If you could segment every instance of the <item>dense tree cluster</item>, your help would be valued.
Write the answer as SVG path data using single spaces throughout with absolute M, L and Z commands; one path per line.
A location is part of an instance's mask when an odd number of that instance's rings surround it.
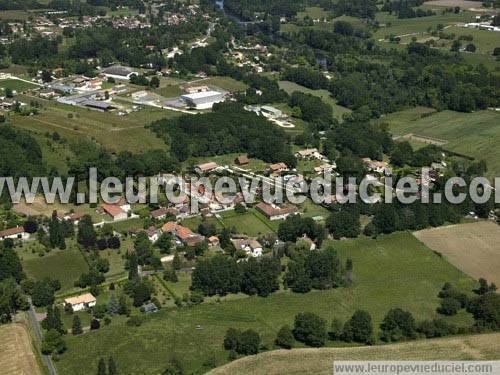
M 258 333 L 251 329 L 243 331 L 238 330 L 233 328 L 229 328 L 226 333 L 224 340 L 224 348 L 239 354 L 250 355 L 257 354 L 259 351 L 261 339 Z
M 186 115 L 173 119 L 157 121 L 150 126 L 152 130 L 167 141 L 171 146 L 171 151 L 181 162 L 192 156 L 211 156 L 232 153 L 246 153 L 251 157 L 259 158 L 267 162 L 293 162 L 294 158 L 287 142 L 287 138 L 282 129 L 273 126 L 265 119 L 242 109 L 238 104 L 229 103 L 216 106 L 213 113 L 194 115 Z M 269 147 L 269 140 L 273 140 L 273 147 Z
M 220 255 L 200 260 L 196 268 L 193 273 L 191 289 L 194 291 L 201 291 L 208 296 L 242 292 L 251 295 L 267 296 L 279 289 L 279 277 L 281 272 L 281 268 L 277 260 L 266 258 L 260 260 L 250 259 L 248 261 L 237 263 L 232 259 Z
M 301 293 L 309 292 L 312 288 L 317 289 L 326 289 L 338 287 L 343 284 L 344 270 L 336 252 L 328 246 L 326 249 L 315 251 L 310 251 L 304 254 L 296 254 L 288 264 L 287 271 L 285 277 L 285 285 L 293 291 Z
M 41 150 L 35 139 L 26 133 L 21 131 L 15 130 L 9 126 L 2 126 L 0 129 L 0 175 L 12 177 L 16 178 L 21 177 L 26 177 L 43 176 L 45 172 Z

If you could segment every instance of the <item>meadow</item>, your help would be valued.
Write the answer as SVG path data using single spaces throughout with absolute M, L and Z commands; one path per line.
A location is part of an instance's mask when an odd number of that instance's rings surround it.
M 84 374 L 89 369 L 96 370 L 98 358 L 113 354 L 120 374 L 159 373 L 173 357 L 181 360 L 187 373 L 204 373 L 214 365 L 219 366 L 228 362 L 228 353 L 224 351 L 221 344 L 226 330 L 230 327 L 244 329 L 251 328 L 259 332 L 267 348 L 274 348 L 273 342 L 277 331 L 283 324 L 292 324 L 295 315 L 300 312 L 311 311 L 330 321 L 335 316 L 345 321 L 356 309 L 365 309 L 371 313 L 376 327 L 390 308 L 400 307 L 411 311 L 417 320 L 436 317 L 437 293 L 447 280 L 465 291 L 469 291 L 476 286 L 476 282 L 452 266 L 417 240 L 409 233 L 400 233 L 375 239 L 362 238 L 334 243 L 342 259 L 352 258 L 354 265 L 354 280 L 350 287 L 324 291 L 314 291 L 303 295 L 285 291 L 281 291 L 266 298 L 248 297 L 220 302 L 212 301 L 196 306 L 177 309 L 163 309 L 157 313 L 143 316 L 144 322 L 140 327 L 125 327 L 121 322 L 114 322 L 98 331 L 78 337 L 67 336 L 68 351 L 62 355 L 57 364 L 59 374 Z M 456 322 L 470 324 L 472 320 L 468 314 L 461 313 L 451 319 Z M 87 363 L 86 368 L 82 370 L 81 363 Z
M 80 275 L 88 270 L 88 265 L 84 257 L 73 242 L 68 241 L 66 250 L 52 250 L 41 257 L 37 254 L 41 245 L 37 244 L 26 244 L 21 248 L 17 247 L 17 251 L 22 260 L 23 268 L 29 278 L 36 280 L 40 280 L 46 278 L 56 279 L 60 281 L 61 285 L 61 290 L 57 293 L 63 293 L 74 289 L 74 283 Z
M 488 164 L 488 177 L 500 174 L 500 150 L 497 146 L 500 141 L 500 113 L 490 110 L 479 111 L 472 113 L 465 113 L 446 111 L 432 113 L 431 109 L 417 108 L 391 114 L 384 117 L 379 121 L 389 124 L 391 133 L 398 137 L 411 133 L 418 135 L 434 137 L 449 141 L 442 148 L 472 157 L 478 160 L 485 159 Z
M 19 93 L 27 90 L 36 88 L 39 86 L 27 82 L 15 79 L 3 79 L 5 80 L 0 80 L 0 88 L 2 89 L 2 93 L 5 89 L 9 88 Z
M 26 117 L 14 114 L 10 117 L 12 125 L 40 134 L 57 132 L 63 137 L 73 141 L 86 137 L 115 152 L 123 151 L 140 152 L 146 149 L 161 149 L 166 147 L 165 143 L 149 130 L 143 127 L 154 121 L 165 118 L 179 116 L 176 112 L 159 109 L 146 108 L 126 116 L 119 116 L 115 113 L 105 113 L 77 107 L 42 100 L 38 98 L 26 96 L 25 101 L 35 100 L 41 103 L 43 107 L 39 115 Z
M 247 374 L 264 373 L 269 375 L 310 373 L 327 375 L 332 373 L 332 365 L 335 360 L 454 360 L 498 360 L 500 356 L 500 333 L 456 337 L 369 347 L 308 349 L 280 350 L 267 352 L 254 356 L 249 356 L 238 360 L 209 372 L 210 375 L 240 374 Z

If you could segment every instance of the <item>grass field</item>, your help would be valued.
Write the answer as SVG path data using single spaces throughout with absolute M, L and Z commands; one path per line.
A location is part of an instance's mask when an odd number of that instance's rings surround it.
M 125 327 L 119 324 L 112 324 L 88 335 L 77 337 L 67 337 L 68 350 L 57 363 L 59 374 L 84 374 L 89 369 L 96 370 L 98 358 L 112 354 L 117 364 L 119 372 L 125 374 L 160 373 L 172 357 L 180 358 L 187 373 L 203 373 L 210 369 L 203 365 L 209 359 L 213 358 L 217 367 L 227 362 L 228 353 L 224 351 L 221 344 L 226 330 L 230 327 L 245 329 L 252 328 L 260 333 L 266 346 L 272 348 L 277 330 L 284 324 L 292 324 L 295 314 L 304 311 L 313 311 L 329 321 L 335 316 L 345 321 L 356 309 L 366 309 L 372 314 L 376 327 L 390 307 L 399 307 L 410 310 L 417 320 L 436 317 L 437 295 L 445 281 L 449 281 L 461 289 L 470 291 L 476 283 L 423 245 L 409 233 L 401 233 L 388 236 L 382 236 L 375 240 L 366 238 L 334 243 L 343 259 L 352 258 L 354 263 L 354 282 L 351 287 L 325 291 L 314 291 L 304 295 L 283 291 L 266 298 L 248 297 L 222 302 L 205 303 L 188 308 L 165 310 L 144 317 L 145 321 L 140 327 Z M 466 313 L 452 318 L 460 323 L 471 324 L 472 318 Z M 89 364 L 82 370 L 81 363 Z M 201 326 L 200 330 L 196 329 L 197 324 Z
M 23 268 L 28 277 L 38 280 L 46 278 L 58 279 L 61 283 L 61 288 L 60 292 L 64 292 L 73 289 L 73 285 L 80 275 L 88 270 L 88 266 L 83 256 L 73 243 L 67 242 L 67 250 L 53 250 L 42 257 L 32 253 L 29 247 L 26 245 L 21 249 L 18 250 L 18 254 L 22 257 Z
M 33 349 L 31 338 L 26 328 L 20 324 L 9 324 L 0 326 L 0 372 L 5 375 L 37 375 L 41 374 Z
M 493 222 L 477 222 L 466 224 L 449 226 L 424 230 L 414 233 L 415 237 L 417 238 L 430 248 L 442 254 L 452 264 L 464 272 L 477 279 L 481 277 L 500 286 L 500 248 L 497 246 L 500 241 L 500 226 Z
M 57 132 L 64 138 L 71 140 L 76 140 L 86 137 L 95 141 L 112 151 L 124 151 L 139 152 L 145 149 L 166 148 L 165 143 L 149 130 L 143 127 L 154 121 L 165 118 L 178 116 L 178 113 L 159 109 L 146 108 L 122 118 L 114 113 L 104 113 L 87 109 L 36 99 L 45 106 L 38 116 L 28 116 L 11 115 L 11 121 L 13 125 L 22 128 L 41 134 L 48 132 Z M 26 101 L 32 100 L 32 97 L 25 97 Z
M 271 222 L 270 222 L 264 218 L 265 222 L 252 211 L 254 210 L 250 210 L 243 214 L 238 214 L 233 211 L 229 211 L 221 214 L 225 226 L 230 229 L 235 228 L 237 233 L 246 235 L 251 236 L 259 236 L 274 231 L 274 229 Z
M 489 110 L 480 111 L 473 113 L 462 113 L 450 111 L 437 112 L 428 116 L 420 117 L 424 113 L 429 113 L 424 109 L 419 108 L 387 115 L 380 121 L 390 124 L 390 130 L 394 135 L 399 136 L 411 133 L 418 135 L 434 137 L 449 141 L 443 148 L 479 159 L 487 160 L 489 171 L 489 176 L 497 175 L 500 171 L 500 150 L 497 146 L 500 141 L 500 113 Z
M 498 360 L 500 356 L 500 333 L 448 338 L 413 342 L 371 347 L 345 348 L 295 349 L 290 351 L 284 350 L 272 351 L 253 356 L 243 358 L 209 372 L 213 375 L 264 373 L 270 375 L 277 374 L 331 374 L 333 361 L 338 360 Z
M 230 77 L 212 77 L 203 80 L 191 85 L 210 85 L 215 86 L 221 88 L 230 92 L 234 92 L 245 91 L 248 87 L 245 83 L 236 80 Z
M 0 87 L 2 90 L 2 94 L 5 89 L 9 88 L 15 91 L 20 92 L 24 91 L 38 87 L 38 86 L 27 82 L 15 79 L 7 79 L 3 80 L 0 80 Z
M 289 81 L 280 81 L 279 84 L 280 88 L 284 90 L 290 94 L 297 91 L 310 94 L 319 97 L 326 103 L 330 104 L 333 109 L 333 117 L 338 120 L 342 120 L 343 115 L 351 112 L 351 110 L 345 107 L 338 105 L 335 100 L 327 90 L 313 90 Z

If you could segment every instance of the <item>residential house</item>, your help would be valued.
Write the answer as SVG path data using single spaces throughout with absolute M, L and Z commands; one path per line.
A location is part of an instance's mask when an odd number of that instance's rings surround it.
M 208 239 L 208 243 L 210 247 L 212 247 L 219 246 L 220 244 L 219 238 L 216 236 L 210 236 Z
M 177 216 L 177 210 L 174 208 L 165 208 L 163 207 L 158 209 L 150 212 L 150 217 L 156 220 L 161 220 L 165 219 L 168 215 L 171 215 L 175 217 Z
M 312 149 L 307 149 L 301 150 L 295 153 L 295 155 L 297 158 L 306 159 L 312 158 L 321 159 L 322 157 L 321 153 L 320 155 L 317 148 L 310 148 Z
M 147 235 L 150 242 L 155 243 L 157 242 L 160 237 L 161 233 L 159 230 L 152 226 L 146 232 Z
M 254 207 L 272 221 L 286 219 L 288 216 L 293 215 L 298 213 L 298 208 L 293 205 L 289 205 L 283 208 L 263 202 L 261 202 Z
M 386 173 L 386 169 L 388 168 L 388 162 L 373 160 L 369 158 L 363 158 L 362 160 L 366 167 L 371 171 L 376 172 L 380 174 Z
M 251 256 L 257 258 L 257 257 L 261 257 L 263 253 L 263 248 L 262 246 L 257 240 L 253 239 L 231 239 L 231 241 L 236 249 L 239 250 L 244 250 L 247 254 L 247 256 Z
M 272 164 L 269 166 L 269 170 L 273 176 L 278 176 L 283 172 L 288 170 L 288 166 L 284 163 L 280 162 L 282 163 L 278 163 Z
M 67 305 L 71 305 L 72 308 L 75 312 L 84 310 L 92 307 L 96 305 L 96 299 L 91 293 L 87 293 L 85 294 L 73 297 L 67 298 L 64 300 L 64 304 Z
M 164 224 L 162 228 L 162 233 L 169 233 L 175 236 L 176 240 L 179 244 L 181 243 L 187 246 L 194 246 L 198 243 L 203 241 L 205 238 L 197 233 L 193 233 L 190 229 L 173 222 L 169 222 Z
M 0 241 L 2 241 L 6 239 L 21 240 L 25 240 L 29 239 L 30 235 L 30 234 L 25 231 L 24 227 L 20 226 L 21 227 L 16 227 L 7 229 L 2 231 L 0 231 Z

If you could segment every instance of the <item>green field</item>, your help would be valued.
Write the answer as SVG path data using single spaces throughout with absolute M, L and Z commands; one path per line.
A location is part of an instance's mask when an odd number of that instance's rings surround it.
M 500 113 L 490 110 L 479 111 L 474 113 L 462 113 L 450 111 L 437 112 L 429 116 L 420 117 L 429 110 L 418 108 L 386 115 L 381 121 L 389 123 L 391 132 L 398 137 L 410 133 L 438 138 L 449 141 L 443 148 L 479 159 L 487 160 L 490 175 L 498 174 L 500 170 L 500 149 L 497 147 L 500 141 Z
M 17 252 L 22 258 L 23 268 L 28 277 L 38 280 L 45 278 L 58 279 L 61 283 L 61 288 L 60 292 L 64 292 L 72 289 L 74 284 L 80 275 L 88 270 L 88 266 L 86 260 L 73 243 L 67 243 L 68 248 L 65 250 L 53 250 L 42 257 L 32 253 L 28 245 L 25 245 L 26 249 L 21 249 Z
M 159 109 L 146 108 L 122 118 L 114 113 L 104 113 L 87 109 L 45 101 L 35 98 L 44 106 L 40 114 L 31 117 L 16 115 L 11 115 L 11 122 L 15 126 L 42 134 L 46 132 L 57 132 L 64 138 L 71 140 L 76 140 L 86 137 L 99 143 L 112 151 L 123 151 L 140 152 L 149 148 L 166 148 L 165 143 L 154 135 L 150 130 L 143 128 L 148 124 L 159 119 L 178 116 L 178 113 Z M 35 99 L 28 96 L 21 100 L 29 101 Z
M 195 85 L 212 85 L 221 88 L 230 92 L 234 92 L 245 91 L 248 87 L 245 83 L 236 80 L 230 77 L 210 77 L 210 78 L 202 80 Z
M 389 308 L 398 307 L 410 310 L 417 320 L 436 317 L 435 310 L 438 304 L 437 294 L 444 282 L 449 281 L 465 290 L 471 290 L 476 283 L 424 246 L 408 232 L 380 237 L 376 240 L 364 238 L 334 243 L 342 258 L 352 257 L 354 264 L 354 282 L 352 287 L 326 291 L 314 291 L 304 295 L 283 291 L 266 298 L 250 297 L 218 303 L 205 303 L 194 307 L 161 311 L 148 316 L 142 326 L 133 328 L 116 323 L 95 332 L 78 337 L 66 336 L 68 349 L 56 364 L 59 374 L 83 374 L 96 369 L 98 359 L 112 354 L 117 364 L 119 372 L 125 374 L 160 373 L 171 358 L 176 357 L 181 359 L 187 373 L 201 373 L 209 370 L 204 364 L 207 359 L 214 358 L 217 366 L 227 363 L 228 353 L 224 351 L 221 344 L 226 330 L 230 327 L 255 329 L 260 333 L 266 346 L 272 348 L 277 330 L 284 324 L 291 324 L 295 315 L 303 311 L 313 311 L 329 321 L 335 316 L 345 321 L 357 308 L 369 310 L 377 326 Z M 470 323 L 472 318 L 464 313 L 452 318 L 461 322 Z M 88 364 L 83 370 L 81 363 Z M 195 328 L 201 324 L 201 331 Z
M 4 80 L 0 80 L 0 87 L 3 91 L 8 88 L 18 92 L 18 93 L 24 91 L 31 89 L 37 88 L 38 86 L 37 85 L 15 79 L 6 79 Z
M 290 94 L 296 91 L 307 93 L 321 98 L 324 102 L 330 104 L 333 109 L 333 117 L 338 120 L 342 120 L 343 115 L 351 112 L 351 110 L 345 107 L 338 105 L 331 95 L 327 90 L 313 90 L 289 81 L 280 81 L 279 84 L 280 88 L 284 90 Z
M 263 217 L 257 216 L 257 213 L 252 210 L 248 210 L 245 214 L 238 214 L 233 211 L 229 211 L 221 214 L 225 226 L 230 229 L 235 228 L 237 233 L 255 237 L 274 231 L 273 223 Z

